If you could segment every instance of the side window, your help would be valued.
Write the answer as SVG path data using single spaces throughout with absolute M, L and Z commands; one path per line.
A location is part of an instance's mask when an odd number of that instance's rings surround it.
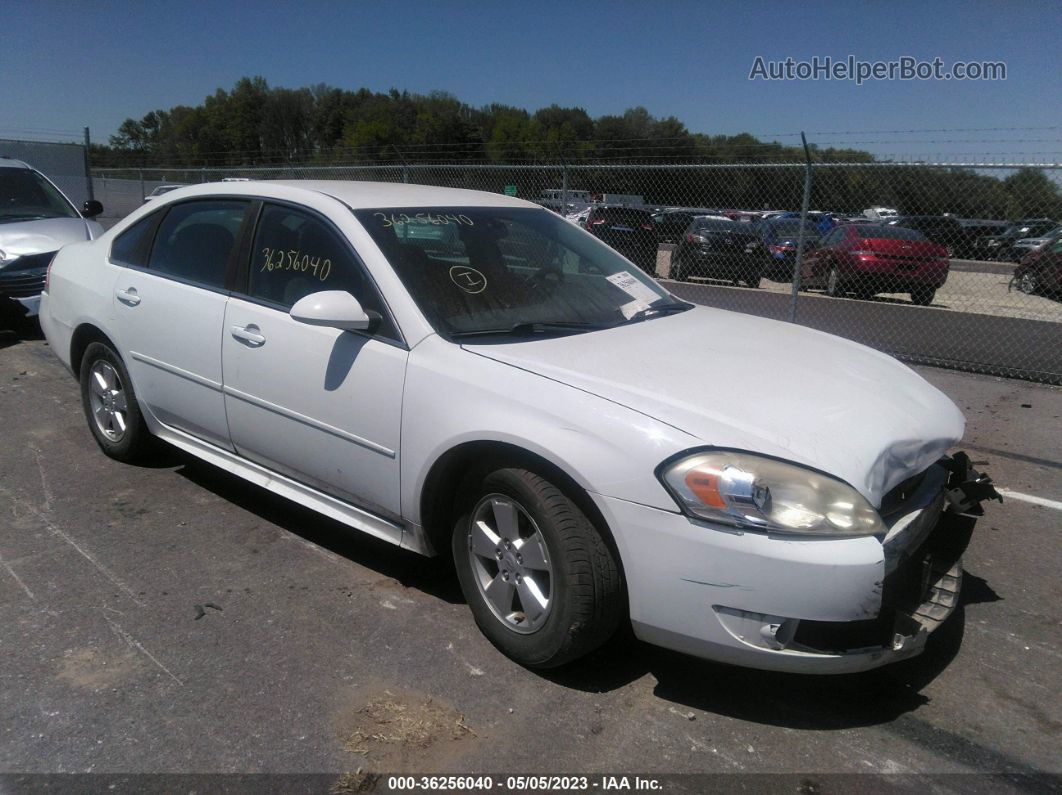
M 249 296 L 288 309 L 301 298 L 316 292 L 331 290 L 344 290 L 356 297 L 365 310 L 378 313 L 382 319 L 376 335 L 398 340 L 398 334 L 375 287 L 345 242 L 326 224 L 311 214 L 288 207 L 267 204 L 262 211 L 253 244 L 248 289 Z
M 153 213 L 135 224 L 116 237 L 112 244 L 110 258 L 115 262 L 140 267 L 146 267 L 148 258 L 151 236 L 158 222 L 157 213 Z
M 224 288 L 229 259 L 237 238 L 248 203 L 244 201 L 224 200 L 211 201 L 205 200 L 176 204 L 169 210 L 159 227 L 148 265 L 150 270 L 188 280 L 205 286 Z

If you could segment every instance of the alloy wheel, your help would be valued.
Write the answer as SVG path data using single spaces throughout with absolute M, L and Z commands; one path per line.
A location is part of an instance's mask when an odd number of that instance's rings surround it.
M 543 537 L 536 523 L 526 510 L 511 497 L 495 493 L 483 497 L 472 512 L 468 533 L 468 552 L 473 575 L 480 594 L 492 612 L 508 629 L 521 634 L 531 634 L 543 626 L 552 608 L 554 572 Z
M 128 404 L 125 388 L 117 371 L 111 364 L 103 360 L 99 360 L 91 367 L 89 379 L 89 397 L 92 415 L 98 429 L 107 440 L 119 443 L 126 434 L 128 418 Z

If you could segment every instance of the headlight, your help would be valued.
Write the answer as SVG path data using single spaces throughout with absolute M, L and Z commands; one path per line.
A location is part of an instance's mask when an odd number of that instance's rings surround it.
M 886 530 L 877 511 L 852 487 L 831 477 L 797 465 L 745 453 L 730 451 L 711 451 L 691 455 L 675 462 L 660 471 L 660 478 L 685 512 L 699 518 L 741 527 L 779 533 L 848 536 L 884 534 Z

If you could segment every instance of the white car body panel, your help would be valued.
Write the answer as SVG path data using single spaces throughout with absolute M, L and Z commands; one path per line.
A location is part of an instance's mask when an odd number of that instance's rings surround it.
M 573 335 L 530 344 L 489 345 L 472 348 L 479 353 L 549 377 L 629 407 L 684 431 L 706 445 L 759 452 L 810 466 L 845 480 L 877 507 L 883 495 L 900 482 L 925 469 L 961 439 L 965 420 L 953 402 L 907 367 L 878 351 L 804 327 L 700 306 L 680 314 L 587 335 Z M 751 368 L 764 376 L 757 384 L 734 375 Z M 677 340 L 684 341 L 680 355 L 660 356 Z
M 234 297 L 229 300 L 221 343 L 225 406 L 233 446 L 243 457 L 390 516 L 400 515 L 398 465 L 403 387 L 408 353 L 404 348 L 364 336 L 300 323 L 278 310 Z M 258 346 L 238 339 L 231 331 L 251 326 L 266 340 Z
M 757 633 L 784 620 L 857 621 L 877 615 L 891 554 L 921 537 L 932 514 L 929 496 L 892 525 L 887 539 L 775 537 L 693 519 L 684 514 L 654 473 L 662 462 L 682 452 L 709 446 L 746 450 L 818 469 L 847 482 L 877 507 L 891 487 L 928 467 L 963 436 L 963 416 L 944 395 L 892 358 L 854 343 L 794 325 L 704 307 L 597 332 L 508 343 L 458 345 L 437 335 L 350 207 L 477 206 L 536 207 L 501 195 L 418 186 L 315 181 L 218 183 L 174 190 L 134 212 L 100 239 L 64 248 L 53 262 L 50 291 L 43 296 L 41 324 L 56 355 L 71 367 L 71 337 L 81 324 L 92 324 L 111 340 L 128 366 L 152 433 L 205 460 L 358 529 L 422 553 L 432 552 L 421 502 L 433 469 L 451 450 L 468 443 L 510 444 L 546 460 L 584 490 L 607 524 L 623 567 L 635 632 L 648 641 L 711 658 L 757 667 L 821 673 L 860 670 L 917 653 L 925 636 L 904 646 L 832 655 L 774 647 Z M 294 202 L 324 215 L 351 242 L 383 297 L 407 345 L 394 345 L 363 334 L 300 324 L 284 313 L 242 298 L 196 288 L 106 261 L 113 238 L 151 212 L 192 196 L 250 196 Z M 230 332 L 254 325 L 265 341 L 251 347 Z M 140 301 L 135 307 L 117 299 L 117 291 L 134 287 Z
M 227 296 L 137 269 L 110 265 L 115 272 L 114 307 L 116 341 L 123 347 L 123 356 L 140 399 L 161 423 L 183 430 L 217 445 L 231 449 L 222 388 L 221 341 Z

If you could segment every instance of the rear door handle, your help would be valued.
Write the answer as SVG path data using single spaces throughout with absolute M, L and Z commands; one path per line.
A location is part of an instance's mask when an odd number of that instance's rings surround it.
M 137 306 L 141 301 L 141 300 L 136 289 L 132 287 L 128 288 L 116 290 L 116 296 L 119 301 L 129 306 Z
M 251 324 L 245 327 L 233 325 L 230 330 L 233 337 L 253 347 L 257 347 L 263 345 L 267 339 L 259 333 L 260 329 L 255 324 Z

